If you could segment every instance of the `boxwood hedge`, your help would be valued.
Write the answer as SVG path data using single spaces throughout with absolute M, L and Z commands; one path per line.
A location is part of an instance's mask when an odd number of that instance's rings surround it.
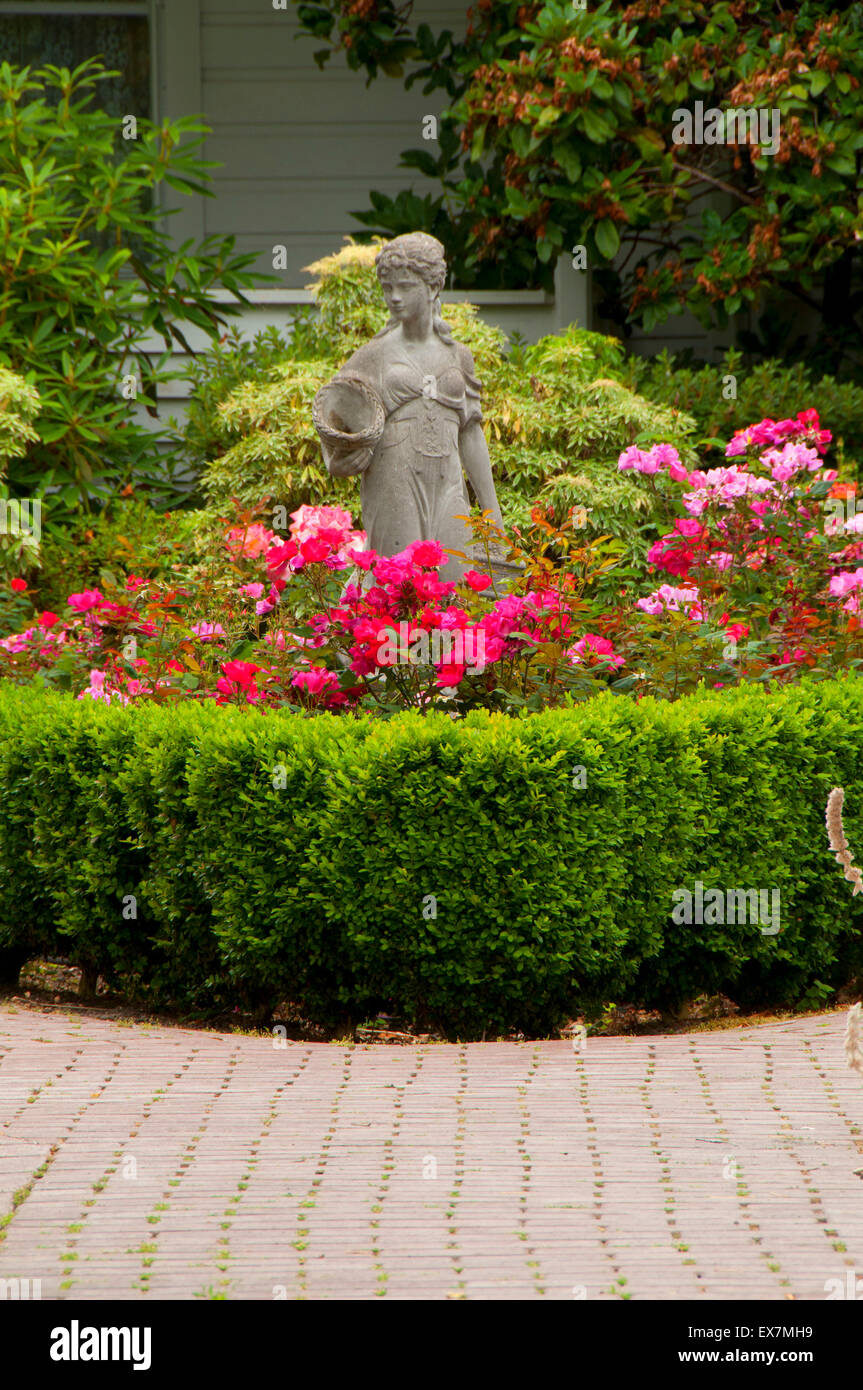
M 832 785 L 846 787 L 846 833 L 863 861 L 863 680 L 850 676 L 769 693 L 753 687 L 698 694 L 673 704 L 604 696 L 584 705 L 518 719 L 477 712 L 459 723 L 441 715 L 404 715 L 388 721 L 245 711 L 199 704 L 118 708 L 40 690 L 0 691 L 0 979 L 13 983 L 22 961 L 39 954 L 62 954 L 133 998 L 190 1009 L 240 1002 L 266 1012 L 285 999 L 322 1024 L 385 1011 L 468 1038 L 501 1029 L 547 1030 L 585 1005 L 612 1000 L 668 1007 L 706 991 L 724 991 L 742 1003 L 791 1003 L 863 972 L 863 905 L 850 891 L 828 850 L 823 811 Z M 781 931 L 767 935 L 758 922 L 676 923 L 674 892 L 709 888 L 781 891 Z

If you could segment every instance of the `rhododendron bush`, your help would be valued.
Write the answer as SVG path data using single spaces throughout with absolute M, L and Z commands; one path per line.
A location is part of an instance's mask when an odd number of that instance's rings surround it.
M 668 517 L 667 528 L 646 550 L 654 587 L 647 593 L 633 591 L 630 572 L 620 566 L 621 543 L 605 537 L 583 540 L 573 519 L 559 527 L 535 507 L 531 531 L 508 538 L 508 571 L 498 563 L 504 538 L 486 518 L 474 522 L 474 561 L 457 584 L 439 576 L 447 555 L 434 540 L 420 540 L 391 558 L 369 550 L 350 513 L 337 506 L 299 507 L 284 531 L 271 530 L 252 512 L 222 526 L 213 567 L 177 569 L 176 582 L 132 574 L 115 590 L 87 589 L 69 595 L 64 612 L 38 611 L 23 580 L 14 580 L 5 601 L 21 620 L 17 631 L 0 641 L 0 674 L 14 682 L 58 684 L 85 698 L 122 702 L 200 699 L 260 708 L 294 706 L 299 712 L 444 708 L 456 714 L 478 707 L 528 710 L 584 699 L 602 689 L 675 698 L 702 682 L 717 687 L 751 680 L 786 682 L 802 669 L 825 673 L 862 661 L 859 607 L 863 576 L 863 525 L 846 503 L 854 488 L 823 466 L 830 437 L 813 409 L 779 422 L 766 419 L 736 434 L 726 446 L 726 465 L 704 471 L 685 466 L 673 445 L 631 446 L 620 455 L 619 470 L 642 476 Z M 611 605 L 609 579 L 620 581 Z

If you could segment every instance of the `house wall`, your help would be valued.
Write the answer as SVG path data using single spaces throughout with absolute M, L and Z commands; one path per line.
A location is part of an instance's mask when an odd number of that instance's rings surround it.
M 176 198 L 172 229 L 177 240 L 220 234 L 234 234 L 238 250 L 256 255 L 256 269 L 276 277 L 270 290 L 254 292 L 254 308 L 243 312 L 240 329 L 247 336 L 269 323 L 286 326 L 297 303 L 309 302 L 307 264 L 339 248 L 345 235 L 360 229 L 350 212 L 368 207 L 371 188 L 392 194 L 408 186 L 420 194 L 438 187 L 415 171 L 398 168 L 399 152 L 422 145 L 422 119 L 445 108 L 445 93 L 423 94 L 420 83 L 407 92 L 400 81 L 381 77 L 367 87 L 363 73 L 352 73 L 342 57 L 333 58 L 322 72 L 314 62 L 315 41 L 299 37 L 294 0 L 286 10 L 273 10 L 271 0 L 155 0 L 159 115 L 203 114 L 212 128 L 203 152 L 213 161 L 213 199 Z M 573 322 L 608 330 L 593 318 L 588 275 L 572 269 L 570 256 L 560 260 L 553 297 L 539 292 L 471 293 L 487 319 L 532 341 Z M 630 347 L 648 353 L 691 345 L 704 349 L 711 341 L 695 320 L 674 320 L 655 333 L 634 335 Z M 413 20 L 464 32 L 467 0 L 414 0 Z M 167 390 L 165 411 L 182 419 L 185 388 L 178 383 Z M 273 270 L 273 247 L 286 247 L 286 269 Z
M 299 288 L 309 281 L 302 267 L 339 246 L 344 234 L 360 228 L 349 213 L 368 207 L 371 188 L 393 195 L 409 183 L 420 193 L 440 188 L 414 171 L 399 170 L 397 157 L 405 148 L 422 146 L 422 116 L 437 113 L 446 105 L 445 93 L 424 96 L 419 85 L 407 93 L 401 82 L 383 77 L 367 86 L 364 74 L 350 71 L 342 57 L 331 59 L 322 73 L 314 63 L 315 40 L 299 38 L 294 0 L 284 12 L 256 0 L 200 0 L 201 97 L 214 133 L 207 143 L 207 156 L 223 164 L 213 175 L 217 199 L 204 206 L 205 230 L 236 234 L 238 249 L 258 254 L 260 270 L 272 273 L 272 245 L 287 247 L 287 269 L 278 273 L 286 288 Z M 416 0 L 414 20 L 464 32 L 467 6 L 459 0 Z
M 204 146 L 204 156 L 220 164 L 213 172 L 214 199 L 193 200 L 168 194 L 168 205 L 181 209 L 169 219 L 175 239 L 232 234 L 238 250 L 256 255 L 255 269 L 276 277 L 269 288 L 250 293 L 253 304 L 236 322 L 247 338 L 270 323 L 286 328 L 297 305 L 310 303 L 308 264 L 338 249 L 346 235 L 362 229 L 350 212 L 368 207 L 371 188 L 393 194 L 410 185 L 419 193 L 440 190 L 431 180 L 397 165 L 401 150 L 421 145 L 423 118 L 446 107 L 445 93 L 423 96 L 420 85 L 408 92 L 399 81 L 382 78 L 367 87 L 363 73 L 352 73 L 342 58 L 334 58 L 322 72 L 313 61 L 315 42 L 299 38 L 293 0 L 286 11 L 274 10 L 269 0 L 171 0 L 157 4 L 158 113 L 174 117 L 202 112 L 213 132 Z M 466 297 L 478 304 L 486 320 L 532 341 L 574 320 L 589 322 L 589 298 L 584 276 L 573 272 L 555 296 L 539 291 L 445 293 L 444 302 Z M 467 5 L 461 0 L 415 0 L 414 18 L 436 29 L 465 30 Z M 173 382 L 163 392 L 164 412 L 183 421 L 188 387 L 182 382 Z M 286 247 L 286 269 L 274 270 L 273 247 Z M 187 336 L 195 349 L 206 347 L 206 336 L 193 330 Z M 177 353 L 172 363 L 182 369 L 184 353 Z

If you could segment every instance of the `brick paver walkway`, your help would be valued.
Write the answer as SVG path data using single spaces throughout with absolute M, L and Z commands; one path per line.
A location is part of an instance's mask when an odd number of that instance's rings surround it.
M 15 1212 L 0 1236 L 0 1278 L 41 1278 L 43 1298 L 371 1298 L 704 1298 L 825 1299 L 825 1283 L 863 1265 L 863 1081 L 847 1069 L 842 1049 L 844 1014 L 694 1035 L 589 1040 L 579 1055 L 568 1042 L 394 1047 L 318 1045 L 123 1023 L 57 1010 L 20 1009 L 0 1007 L 0 1213 Z

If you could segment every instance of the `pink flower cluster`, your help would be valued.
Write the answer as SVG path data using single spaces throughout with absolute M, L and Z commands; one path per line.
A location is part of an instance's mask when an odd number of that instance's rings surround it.
M 846 598 L 847 602 L 842 605 L 845 610 L 855 614 L 859 613 L 860 591 L 863 586 L 863 567 L 859 567 L 855 570 L 841 572 L 830 579 L 828 587 L 831 597 Z
M 339 570 L 358 562 L 353 556 L 364 553 L 366 533 L 354 528 L 351 513 L 337 506 L 314 507 L 304 504 L 292 513 L 288 540 L 258 523 L 232 528 L 225 534 L 225 545 L 234 558 L 265 558 L 270 582 L 266 593 L 264 584 L 256 582 L 243 585 L 238 591 L 241 597 L 255 600 L 255 613 L 263 617 L 275 608 L 288 581 L 288 576 L 296 573 L 309 563 L 324 563 L 328 569 Z
M 831 432 L 820 428 L 818 412 L 813 408 L 798 413 L 795 419 L 787 419 L 777 422 L 768 417 L 756 424 L 737 431 L 726 447 L 726 457 L 738 457 L 746 453 L 749 448 L 784 445 L 788 440 L 810 435 L 815 448 L 823 455 L 832 439 Z
M 697 544 L 704 541 L 707 535 L 707 528 L 692 518 L 678 518 L 674 523 L 673 530 L 662 537 L 649 548 L 647 554 L 648 563 L 659 567 L 674 575 L 685 577 L 695 561 Z
M 695 620 L 701 620 L 703 615 L 699 599 L 699 590 L 696 586 L 676 588 L 667 584 L 663 585 L 646 597 L 636 601 L 636 608 L 653 615 L 669 611 L 686 611 L 687 616 Z
M 781 483 L 787 482 L 803 469 L 815 471 L 822 467 L 822 461 L 817 450 L 800 443 L 788 442 L 780 449 L 769 449 L 761 455 L 761 462 L 771 468 L 771 475 L 774 480 Z
M 635 445 L 630 446 L 620 454 L 617 468 L 621 471 L 633 470 L 648 475 L 656 474 L 663 468 L 667 468 L 672 481 L 684 482 L 689 480 L 690 475 L 681 463 L 678 451 L 672 446 L 666 443 L 659 443 L 646 452 Z
M 60 649 L 75 646 L 84 651 L 95 652 L 100 645 L 105 629 L 132 626 L 134 633 L 144 636 L 152 636 L 156 630 L 152 621 L 143 619 L 135 607 L 106 599 L 99 590 L 86 590 L 69 596 L 66 601 L 73 614 L 64 621 L 56 613 L 47 610 L 38 615 L 35 626 L 0 640 L 0 647 L 13 655 L 30 650 L 48 663 L 57 659 Z M 125 588 L 134 590 L 145 582 L 132 575 Z
M 700 516 L 711 504 L 727 508 L 732 507 L 738 499 L 775 493 L 776 485 L 772 480 L 754 475 L 735 465 L 690 474 L 690 481 L 696 482 L 696 490 L 683 494 L 683 505 L 692 516 Z M 753 510 L 758 511 L 759 504 L 754 502 Z M 760 504 L 763 511 L 769 504 Z
M 428 641 L 428 651 L 434 652 L 433 637 L 448 639 L 447 655 L 429 661 L 436 671 L 436 684 L 443 689 L 457 686 L 469 670 L 481 675 L 486 666 L 525 655 L 535 643 L 569 641 L 574 634 L 567 600 L 554 590 L 532 591 L 524 595 L 508 594 L 496 599 L 478 619 L 473 619 L 458 595 L 458 584 L 441 580 L 437 572 L 447 555 L 436 541 L 419 541 L 393 557 L 378 556 L 374 551 L 351 552 L 350 558 L 370 575 L 366 584 L 348 583 L 337 605 L 309 620 L 319 645 L 329 640 L 346 649 L 350 667 L 357 676 L 371 676 L 398 663 L 391 634 L 400 633 L 408 647 Z M 463 577 L 464 589 L 478 595 L 492 584 L 490 576 L 469 570 Z M 567 653 L 573 663 L 584 659 L 578 644 Z M 460 659 L 450 659 L 452 649 L 461 653 Z M 609 643 L 606 655 L 614 656 Z
M 322 531 L 339 535 L 338 557 L 348 563 L 351 551 L 364 549 L 367 533 L 354 527 L 351 513 L 337 506 L 310 506 L 304 504 L 291 514 L 290 535 L 299 544 L 319 536 Z

